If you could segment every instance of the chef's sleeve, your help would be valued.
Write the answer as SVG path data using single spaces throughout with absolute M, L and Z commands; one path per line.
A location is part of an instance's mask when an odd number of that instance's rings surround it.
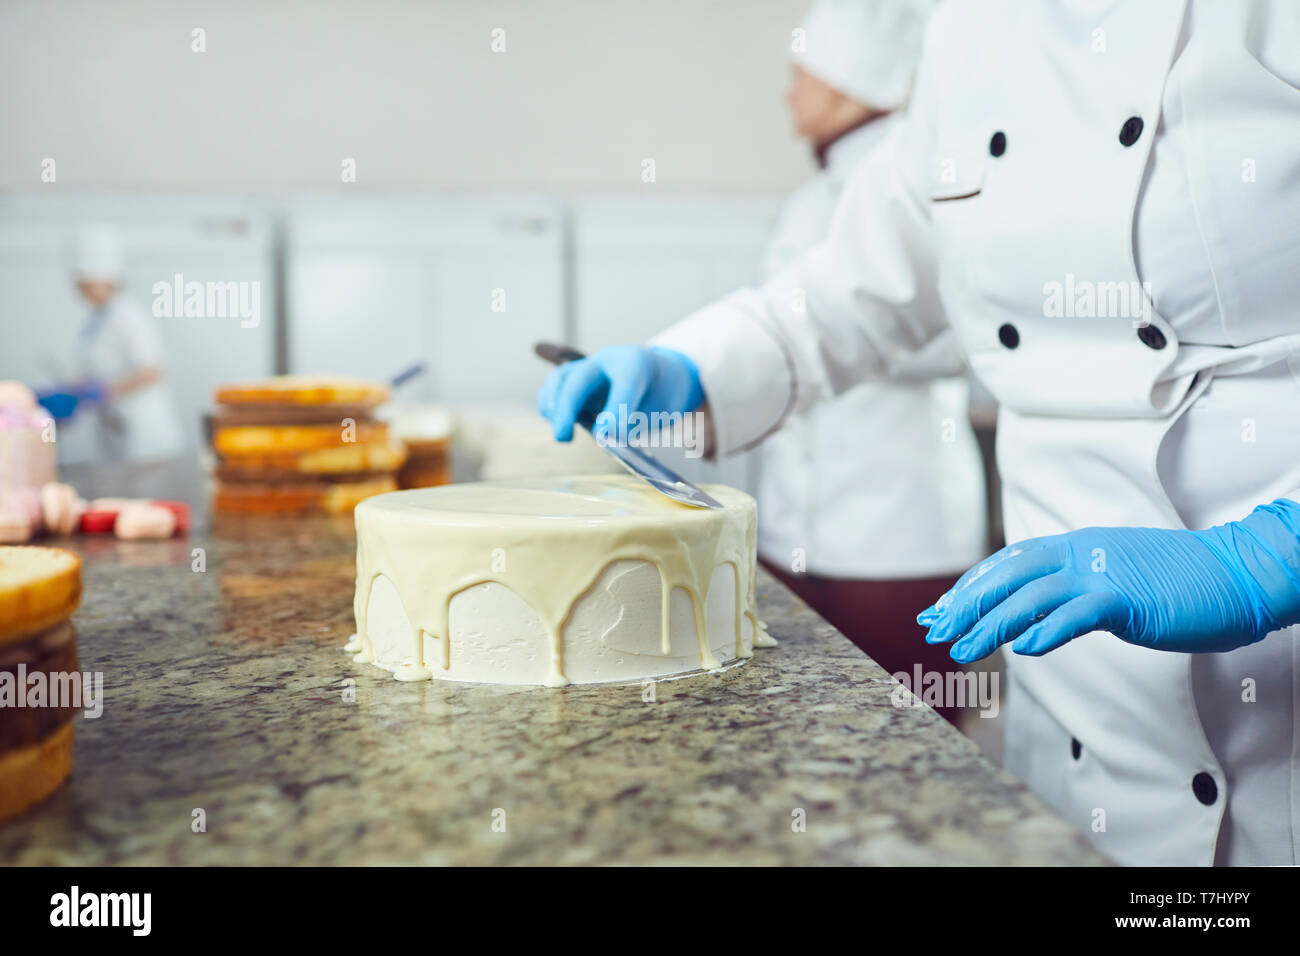
M 929 85 L 936 24 L 932 21 L 910 109 L 877 149 L 862 160 L 849 179 L 837 205 L 828 238 L 759 287 L 742 289 L 682 320 L 654 338 L 652 344 L 682 351 L 696 363 L 707 400 L 715 454 L 726 455 L 749 449 L 782 426 L 791 413 L 834 396 L 863 381 L 890 376 L 923 353 L 947 327 L 937 292 L 936 254 L 930 207 L 934 156 L 934 99 Z

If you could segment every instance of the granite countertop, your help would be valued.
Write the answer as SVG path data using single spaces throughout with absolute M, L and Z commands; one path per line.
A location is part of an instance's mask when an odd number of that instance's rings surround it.
M 354 543 L 351 519 L 208 519 L 200 512 L 190 536 L 162 542 L 123 542 L 97 535 L 70 540 L 85 559 L 83 605 L 75 618 L 83 670 L 104 673 L 103 716 L 77 719 L 75 773 L 44 805 L 0 828 L 0 862 L 12 864 L 690 864 L 1103 864 L 1086 840 L 928 708 L 895 708 L 886 673 L 770 576 L 759 582 L 759 612 L 781 644 L 724 673 L 659 682 L 649 703 L 639 685 L 523 689 L 442 682 L 401 683 L 341 652 L 353 628 Z M 187 498 L 201 506 L 207 483 L 193 467 L 67 471 L 83 495 L 128 494 Z M 206 570 L 194 570 L 194 549 L 202 549 Z

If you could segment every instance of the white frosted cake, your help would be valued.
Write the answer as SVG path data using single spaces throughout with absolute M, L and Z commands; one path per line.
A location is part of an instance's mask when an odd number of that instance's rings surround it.
M 707 487 L 724 509 L 698 509 L 675 503 L 628 474 L 461 484 L 388 493 L 365 500 L 355 510 L 357 538 L 356 634 L 348 646 L 359 662 L 374 663 L 404 680 L 436 679 L 530 685 L 640 680 L 714 669 L 750 656 L 754 646 L 770 643 L 755 616 L 756 510 L 752 497 L 723 485 Z

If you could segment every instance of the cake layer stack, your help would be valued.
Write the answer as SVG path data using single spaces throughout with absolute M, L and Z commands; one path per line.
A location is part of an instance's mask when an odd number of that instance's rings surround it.
M 0 822 L 25 811 L 54 793 L 71 772 L 73 760 L 73 718 L 80 705 L 80 679 L 69 680 L 79 669 L 75 632 L 69 619 L 79 604 L 81 592 L 81 561 L 74 553 L 59 548 L 31 547 L 0 547 Z
M 444 408 L 432 405 L 396 407 L 387 417 L 393 436 L 405 446 L 408 458 L 398 475 L 399 486 L 404 489 L 440 486 L 452 482 L 451 450 L 453 427 L 451 413 Z
M 215 510 L 225 513 L 348 513 L 365 497 L 397 489 L 396 475 L 407 459 L 404 447 L 390 437 L 388 426 L 374 418 L 374 409 L 388 399 L 388 388 L 380 383 L 330 376 L 281 376 L 265 380 L 218 387 L 211 444 L 217 457 Z

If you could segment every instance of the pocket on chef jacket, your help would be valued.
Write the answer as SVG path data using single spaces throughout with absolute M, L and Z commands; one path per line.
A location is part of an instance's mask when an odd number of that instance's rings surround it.
M 945 264 L 940 280 L 941 288 L 945 288 L 970 268 L 970 257 L 964 253 L 971 243 L 979 243 L 987 228 L 987 200 L 984 195 L 987 186 L 988 162 L 987 150 L 980 151 L 967 144 L 963 136 L 963 145 L 937 149 L 932 159 L 932 172 L 929 189 L 929 212 L 935 227 L 935 241 Z
M 968 145 L 940 147 L 933 156 L 929 194 L 932 205 L 937 209 L 949 204 L 968 202 L 977 198 L 982 192 L 988 165 L 987 151 L 976 149 Z

